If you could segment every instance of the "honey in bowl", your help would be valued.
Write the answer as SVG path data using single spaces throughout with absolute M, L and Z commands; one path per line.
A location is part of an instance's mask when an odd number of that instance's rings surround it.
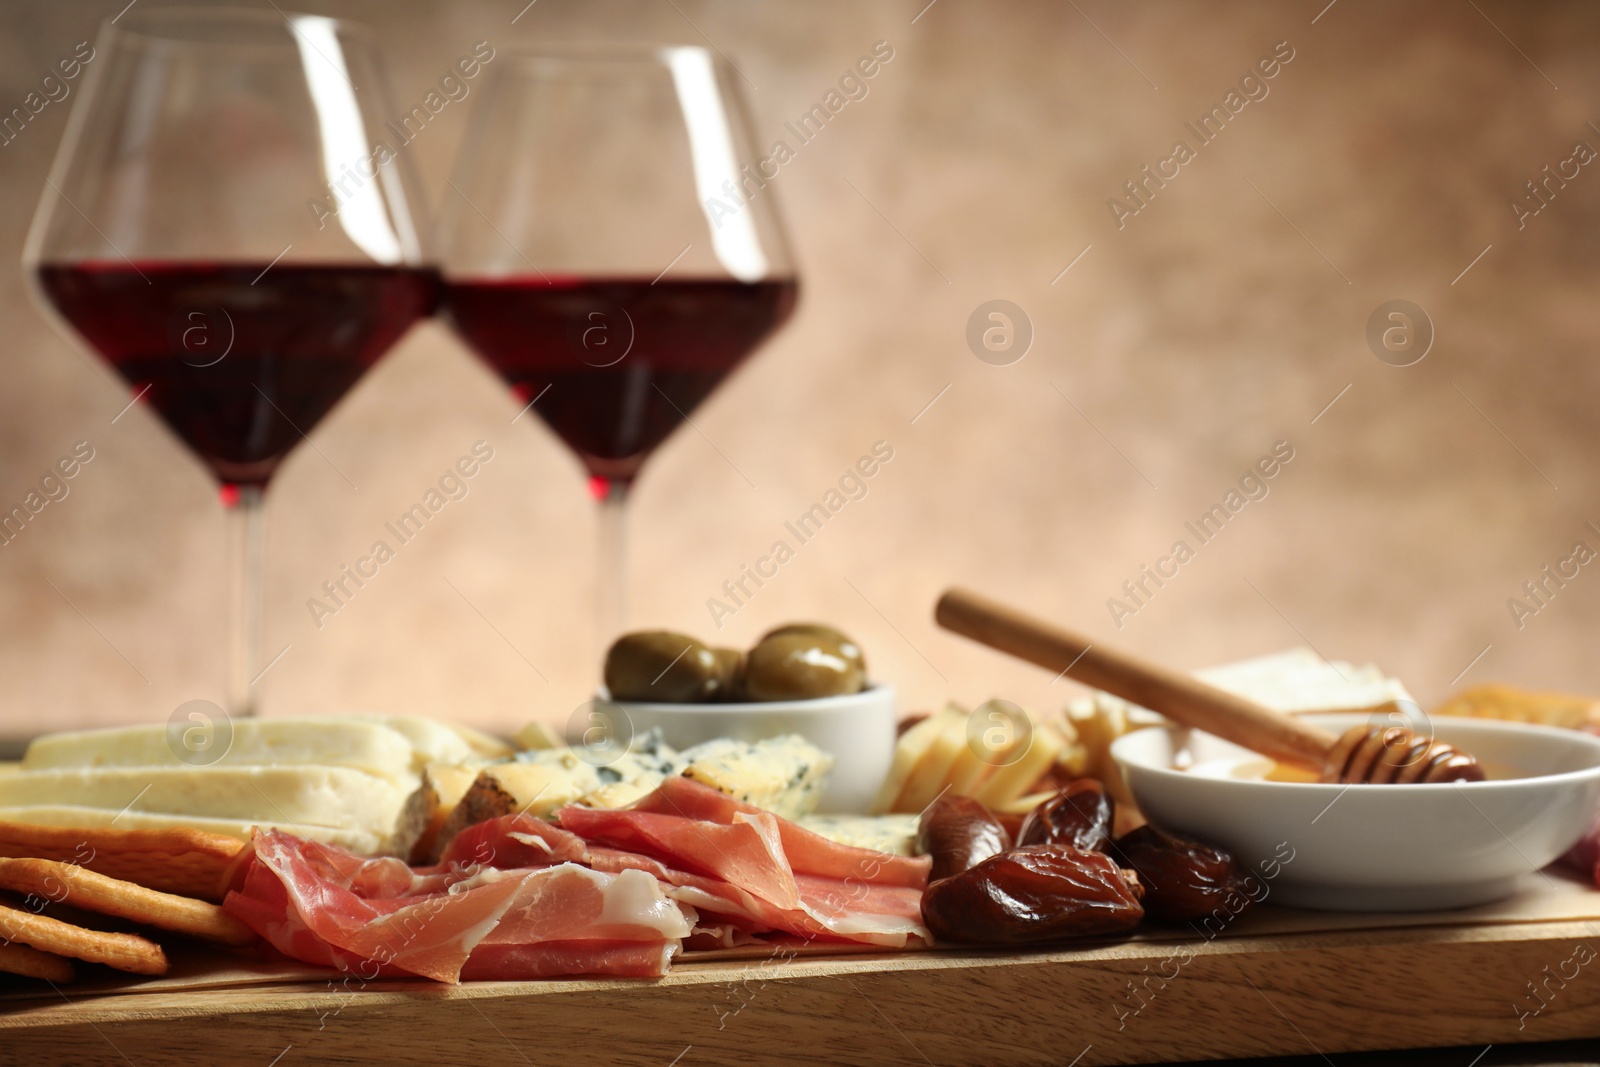
M 1237 759 L 1214 759 L 1179 768 L 1197 776 L 1245 780 L 1255 780 L 1282 783 L 1315 784 L 1322 782 L 1317 772 L 1299 766 L 1271 760 L 1265 757 L 1251 756 Z M 1488 781 L 1510 780 L 1527 776 L 1506 763 L 1490 761 L 1480 761 Z

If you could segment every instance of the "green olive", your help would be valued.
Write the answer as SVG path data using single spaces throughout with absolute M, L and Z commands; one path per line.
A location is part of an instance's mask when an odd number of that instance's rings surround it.
M 678 703 L 695 703 L 713 700 L 720 687 L 721 678 L 716 653 L 695 638 L 671 631 L 641 631 L 623 635 L 609 648 L 604 665 L 604 681 L 612 699 L 626 701 Z
M 751 650 L 746 661 L 745 688 L 749 699 L 757 701 L 806 699 L 856 693 L 864 687 L 865 674 L 859 659 L 859 650 L 850 645 L 853 655 L 840 642 L 812 633 L 790 632 L 767 637 Z
M 746 654 L 740 649 L 714 647 L 710 650 L 715 658 L 718 681 L 718 686 L 715 699 L 724 702 L 736 702 L 744 700 L 744 678 L 746 666 Z
M 763 636 L 763 641 L 776 636 L 792 634 L 802 634 L 825 639 L 837 643 L 840 652 L 854 661 L 864 677 L 866 672 L 864 656 L 858 644 L 851 638 L 836 628 L 820 623 L 799 622 L 788 624 L 775 628 Z

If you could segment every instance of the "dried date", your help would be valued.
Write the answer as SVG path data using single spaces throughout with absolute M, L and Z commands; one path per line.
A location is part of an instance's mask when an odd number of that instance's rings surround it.
M 918 825 L 916 852 L 932 857 L 931 882 L 958 874 L 987 859 L 1012 847 L 1012 839 L 1006 829 L 984 805 L 968 797 L 946 795 L 937 800 L 922 812 Z
M 1105 854 L 1058 844 L 1018 848 L 990 857 L 959 874 L 930 884 L 923 896 L 922 916 L 937 940 L 983 944 L 1024 944 L 1125 931 L 1137 925 L 1145 914 L 1139 900 L 1139 880 L 1130 872 L 1125 872 Z
M 1114 816 L 1113 802 L 1100 782 L 1092 778 L 1080 778 L 1067 783 L 1055 796 L 1034 808 L 1023 821 L 1017 840 L 1020 846 L 1043 844 L 1067 844 L 1083 850 L 1102 851 L 1111 839 Z
M 1144 908 L 1152 919 L 1164 922 L 1192 922 L 1224 908 L 1231 914 L 1239 914 L 1255 900 L 1247 891 L 1251 877 L 1229 852 L 1146 824 L 1119 838 L 1112 852 L 1138 873 L 1145 887 Z

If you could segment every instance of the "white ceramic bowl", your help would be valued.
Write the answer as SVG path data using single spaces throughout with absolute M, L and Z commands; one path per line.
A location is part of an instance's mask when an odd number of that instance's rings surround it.
M 595 702 L 598 709 L 622 711 L 635 734 L 659 726 L 667 743 L 679 749 L 723 736 L 751 742 L 787 734 L 799 734 L 836 759 L 819 805 L 819 812 L 858 813 L 867 811 L 891 766 L 896 738 L 896 704 L 893 686 L 876 684 L 856 694 L 805 700 L 708 704 L 613 702 L 603 690 Z
M 1339 786 L 1209 777 L 1172 769 L 1172 756 L 1182 732 L 1159 726 L 1120 737 L 1110 749 L 1142 811 L 1156 824 L 1225 847 L 1249 868 L 1276 870 L 1268 891 L 1271 902 L 1301 907 L 1352 911 L 1448 909 L 1485 903 L 1511 895 L 1520 876 L 1551 863 L 1576 842 L 1593 820 L 1600 800 L 1600 737 L 1550 727 L 1462 718 L 1432 719 L 1434 735 L 1477 756 L 1494 780 L 1473 783 Z M 1188 745 L 1196 760 L 1262 758 L 1210 735 L 1194 731 Z M 1368 720 L 1361 714 L 1306 715 L 1306 719 L 1338 732 Z M 1294 858 L 1280 866 L 1268 862 L 1291 853 Z

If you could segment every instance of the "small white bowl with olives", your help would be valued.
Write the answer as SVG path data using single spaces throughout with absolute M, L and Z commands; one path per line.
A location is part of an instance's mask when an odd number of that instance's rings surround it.
M 708 646 L 692 636 L 670 631 L 642 631 L 622 635 L 607 653 L 598 705 L 622 712 L 635 735 L 658 727 L 667 743 L 679 749 L 722 737 L 752 742 L 797 733 L 835 758 L 820 804 L 820 812 L 864 812 L 872 802 L 892 762 L 896 732 L 896 705 L 893 687 L 870 682 L 861 648 L 843 632 L 818 623 L 795 623 L 773 629 L 748 651 Z

